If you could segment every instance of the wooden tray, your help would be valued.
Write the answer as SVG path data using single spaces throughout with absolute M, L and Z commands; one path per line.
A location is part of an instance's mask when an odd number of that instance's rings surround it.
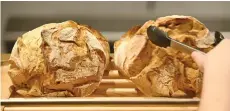
M 176 105 L 174 104 L 181 105 L 191 105 L 193 106 L 192 111 L 198 107 L 194 107 L 194 105 L 197 106 L 199 102 L 199 98 L 174 98 L 152 97 L 145 97 L 136 87 L 131 81 L 127 79 L 118 72 L 112 60 L 107 70 L 106 70 L 99 88 L 96 89 L 93 94 L 92 94 L 88 97 L 67 97 L 63 98 L 59 97 L 48 97 L 50 98 L 42 97 L 36 97 L 30 98 L 16 97 L 12 95 L 9 87 L 12 85 L 11 81 L 7 73 L 8 69 L 8 62 L 6 61 L 1 62 L 1 68 L 2 80 L 1 78 L 2 87 L 1 104 L 5 106 L 20 105 L 31 105 L 35 106 L 39 104 L 42 105 L 76 105 L 80 105 L 84 104 L 91 105 L 96 105 L 100 104 L 109 105 L 135 105 L 135 104 L 139 106 L 140 105 L 144 106 L 150 104 L 151 105 Z M 86 111 L 87 109 L 80 109 Z M 108 110 L 106 108 L 102 110 Z M 180 108 L 177 110 L 181 111 Z M 167 110 L 163 110 L 161 111 L 165 111 Z

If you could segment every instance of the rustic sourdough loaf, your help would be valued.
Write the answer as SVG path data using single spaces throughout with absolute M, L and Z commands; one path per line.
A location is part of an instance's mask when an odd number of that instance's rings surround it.
M 115 64 L 118 68 L 120 73 L 124 74 L 126 76 L 135 83 L 138 88 L 147 96 L 154 96 L 177 97 L 190 97 L 199 96 L 201 91 L 202 75 L 197 66 L 189 55 L 178 51 L 169 47 L 165 48 L 157 46 L 151 42 L 148 38 L 146 30 L 150 26 L 157 26 L 162 30 L 168 33 L 170 37 L 177 40 L 192 46 L 200 49 L 206 51 L 210 50 L 213 46 L 214 41 L 213 37 L 209 37 L 209 31 L 203 24 L 193 17 L 187 16 L 183 16 L 173 15 L 159 18 L 155 21 L 149 20 L 144 25 L 140 26 L 136 26 L 132 28 L 117 41 L 115 42 L 114 47 L 115 47 L 114 60 Z
M 68 21 L 60 23 L 52 23 L 43 25 L 35 29 L 24 34 L 18 38 L 14 46 L 9 60 L 10 64 L 9 74 L 15 87 L 16 92 L 21 95 L 26 96 L 87 96 L 91 94 L 98 86 L 102 78 L 104 71 L 109 63 L 109 45 L 107 41 L 99 32 L 92 28 L 88 26 L 79 24 L 75 22 L 71 21 Z

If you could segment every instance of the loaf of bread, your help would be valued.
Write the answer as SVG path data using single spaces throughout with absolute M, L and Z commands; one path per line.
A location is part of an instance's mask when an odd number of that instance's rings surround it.
M 214 37 L 209 36 L 209 30 L 203 24 L 193 17 L 187 16 L 183 16 L 173 15 L 159 18 L 155 21 L 149 20 L 144 25 L 140 26 L 136 26 L 132 28 L 120 38 L 120 40 L 116 41 L 114 45 L 115 48 L 114 59 L 115 64 L 118 68 L 120 73 L 126 76 L 135 83 L 135 84 L 146 96 L 177 97 L 190 97 L 199 96 L 201 90 L 202 78 L 202 74 L 199 70 L 197 66 L 192 59 L 190 55 L 181 52 L 174 49 L 170 47 L 165 48 L 157 46 L 151 42 L 148 38 L 146 30 L 150 26 L 156 26 L 160 29 L 168 33 L 169 36 L 174 39 L 200 49 L 208 51 L 213 47 L 212 45 L 214 42 Z
M 58 97 L 61 96 L 87 96 L 91 94 L 99 85 L 103 75 L 104 71 L 109 63 L 109 46 L 108 42 L 99 32 L 92 28 L 88 26 L 79 24 L 75 22 L 71 21 L 67 21 L 60 23 L 52 23 L 43 25 L 35 29 L 24 34 L 18 38 L 14 46 L 9 60 L 10 64 L 9 75 L 10 76 L 15 88 L 15 91 L 19 94 L 23 96 L 39 96 L 37 97 L 46 96 Z

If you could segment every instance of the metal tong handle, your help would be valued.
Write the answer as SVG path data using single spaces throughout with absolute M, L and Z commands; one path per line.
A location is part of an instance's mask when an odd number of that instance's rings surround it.
M 167 36 L 166 37 L 172 41 L 171 44 L 172 47 L 173 45 L 176 49 L 177 46 L 177 48 L 181 48 L 183 47 L 178 47 L 178 44 L 183 45 L 186 49 L 187 47 L 187 53 L 191 53 L 190 54 L 194 51 L 198 51 L 204 54 L 206 54 L 206 53 L 198 49 L 192 47 L 188 45 L 178 41 L 174 40 L 168 36 L 164 31 L 163 34 L 164 32 Z M 215 41 L 213 45 L 214 45 L 214 47 L 218 45 L 224 38 L 224 36 L 220 33 L 222 32 L 216 31 L 215 30 L 214 38 L 215 36 Z
M 165 37 L 165 39 L 161 39 L 163 38 L 159 39 L 158 37 L 150 37 L 150 40 L 155 42 L 156 40 L 156 45 L 162 46 L 165 47 L 170 46 L 170 45 L 174 47 L 182 50 L 187 52 L 188 53 L 192 53 L 193 51 L 197 51 L 201 52 L 205 54 L 204 52 L 199 50 L 199 49 L 194 48 L 188 45 L 181 42 L 175 40 L 169 37 L 168 34 L 158 28 L 154 26 L 150 26 L 147 31 L 151 34 L 152 30 L 155 34 L 153 35 L 156 36 Z M 224 37 L 219 31 L 215 31 L 215 35 L 214 33 L 215 39 L 215 43 L 213 45 L 215 46 L 219 44 L 224 38 Z

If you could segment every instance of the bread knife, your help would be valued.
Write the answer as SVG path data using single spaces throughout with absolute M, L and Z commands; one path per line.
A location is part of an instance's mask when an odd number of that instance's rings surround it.
M 154 26 L 150 26 L 149 28 L 148 26 L 147 33 L 148 36 L 150 41 L 155 44 L 161 47 L 166 47 L 171 46 L 173 48 L 185 53 L 190 54 L 194 51 L 198 51 L 203 53 L 205 54 L 204 52 L 183 43 L 175 40 L 171 38 L 167 35 L 168 34 L 164 32 L 158 28 Z M 213 45 L 217 45 L 222 39 L 224 39 L 223 35 L 221 33 L 216 31 L 215 34 L 215 44 Z

